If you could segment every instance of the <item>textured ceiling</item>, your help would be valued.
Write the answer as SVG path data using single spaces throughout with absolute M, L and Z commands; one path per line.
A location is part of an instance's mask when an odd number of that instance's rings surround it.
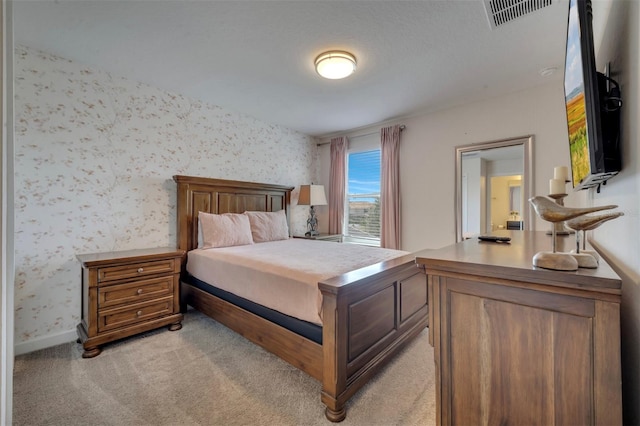
M 45 51 L 122 76 L 256 117 L 267 122 L 286 126 L 309 135 L 321 136 L 501 95 L 546 83 L 551 79 L 562 80 L 568 2 L 564 0 L 492 30 L 489 25 L 482 2 L 478 0 L 372 1 L 304 0 L 285 1 L 91 0 L 16 0 L 14 4 L 14 42 Z M 314 72 L 313 59 L 327 49 L 347 50 L 357 57 L 358 69 L 350 78 L 337 81 L 324 80 Z M 555 66 L 558 72 L 548 77 L 541 77 L 539 70 Z

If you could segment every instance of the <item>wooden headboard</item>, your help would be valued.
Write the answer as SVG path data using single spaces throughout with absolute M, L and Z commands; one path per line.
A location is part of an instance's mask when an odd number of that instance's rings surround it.
M 242 213 L 246 211 L 278 211 L 284 209 L 286 213 L 288 223 L 290 212 L 290 197 L 293 187 L 277 185 L 177 175 L 172 178 L 177 184 L 177 238 L 178 248 L 188 251 L 197 248 L 198 240 L 198 212 L 202 211 L 215 214 L 230 213 Z

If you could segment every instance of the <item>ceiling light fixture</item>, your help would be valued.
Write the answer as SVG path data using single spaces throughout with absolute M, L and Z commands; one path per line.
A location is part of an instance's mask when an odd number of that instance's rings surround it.
M 315 60 L 315 65 L 317 73 L 321 76 L 328 79 L 341 79 L 349 76 L 356 70 L 356 58 L 350 53 L 342 51 L 330 51 L 320 54 Z

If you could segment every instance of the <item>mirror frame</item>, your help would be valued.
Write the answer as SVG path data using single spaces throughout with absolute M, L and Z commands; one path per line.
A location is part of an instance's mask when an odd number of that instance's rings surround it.
M 533 183 L 534 179 L 533 174 L 533 135 L 525 136 L 494 141 L 489 142 L 458 146 L 455 150 L 456 154 L 455 173 L 455 199 L 454 206 L 455 212 L 456 242 L 463 241 L 462 230 L 462 157 L 464 153 L 497 148 L 523 145 L 523 183 L 522 187 L 525 204 L 533 194 Z M 523 230 L 529 230 L 533 229 L 531 221 L 531 205 L 529 208 L 525 208 L 521 215 L 524 223 Z

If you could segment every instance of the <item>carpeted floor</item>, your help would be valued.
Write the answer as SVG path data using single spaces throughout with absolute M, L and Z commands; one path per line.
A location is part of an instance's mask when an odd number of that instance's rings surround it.
M 170 332 L 163 328 L 105 346 L 101 355 L 91 359 L 81 359 L 82 350 L 80 344 L 70 343 L 20 356 L 15 359 L 13 425 L 317 425 L 331 425 L 324 415 L 324 406 L 320 400 L 321 386 L 319 382 L 198 312 L 188 311 L 181 331 Z M 433 350 L 428 343 L 427 329 L 400 353 L 392 362 L 350 400 L 347 406 L 347 418 L 340 425 L 431 425 L 435 423 L 435 394 Z

